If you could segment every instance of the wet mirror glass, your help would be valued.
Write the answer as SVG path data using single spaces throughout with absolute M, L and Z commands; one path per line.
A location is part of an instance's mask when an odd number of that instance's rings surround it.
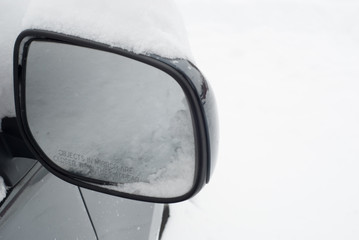
M 168 198 L 184 195 L 192 188 L 195 172 L 195 141 L 190 110 L 185 94 L 176 80 L 162 70 L 135 60 L 112 53 L 67 44 L 45 41 L 33 41 L 29 46 L 26 69 L 26 116 L 31 134 L 44 153 L 59 167 L 77 176 L 95 180 L 104 187 L 138 195 Z

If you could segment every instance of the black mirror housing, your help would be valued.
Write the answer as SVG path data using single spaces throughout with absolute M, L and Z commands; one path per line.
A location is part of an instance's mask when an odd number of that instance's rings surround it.
M 37 159 L 51 172 L 62 179 L 78 186 L 113 195 L 143 201 L 163 203 L 170 203 L 183 201 L 198 193 L 209 180 L 214 168 L 217 153 L 218 137 L 218 129 L 216 105 L 214 95 L 208 83 L 197 67 L 187 60 L 183 59 L 167 59 L 160 56 L 138 54 L 122 49 L 68 35 L 40 30 L 26 30 L 19 35 L 16 41 L 14 49 L 14 84 L 16 115 L 20 131 L 27 145 Z M 133 63 L 160 74 L 165 75 L 176 85 L 185 98 L 188 105 L 191 128 L 193 132 L 193 147 L 194 151 L 193 164 L 193 180 L 190 180 L 190 186 L 184 191 L 177 194 L 153 193 L 146 190 L 150 185 L 149 180 L 142 176 L 142 172 L 152 168 L 151 161 L 147 163 L 146 167 L 134 168 L 138 173 L 130 178 L 135 181 L 147 183 L 140 188 L 128 191 L 123 188 L 129 182 L 124 182 L 119 178 L 114 178 L 102 173 L 101 165 L 105 161 L 96 161 L 89 167 L 92 171 L 83 171 L 78 165 L 89 166 L 85 159 L 90 159 L 83 153 L 75 153 L 71 150 L 71 167 L 57 160 L 58 156 L 53 154 L 60 151 L 62 155 L 66 154 L 57 146 L 60 136 L 53 132 L 53 141 L 42 140 L 42 135 L 36 134 L 42 131 L 42 125 L 35 126 L 42 118 L 42 114 L 36 114 L 42 109 L 41 113 L 46 113 L 50 110 L 43 109 L 37 104 L 30 104 L 31 95 L 36 95 L 37 91 L 31 92 L 31 88 L 39 86 L 38 82 L 31 84 L 30 80 L 32 69 L 40 66 L 31 63 L 34 49 L 35 43 L 40 46 L 36 53 L 42 56 L 41 47 L 46 45 L 50 48 L 55 45 L 60 47 L 62 56 L 68 55 L 63 49 L 82 49 L 86 52 L 109 55 L 115 58 L 121 57 L 124 61 Z M 130 172 L 134 169 L 123 164 L 119 159 L 106 171 L 118 172 L 120 168 Z M 85 138 L 81 141 L 76 142 L 79 148 L 86 144 Z M 171 181 L 167 181 L 162 192 L 171 187 Z M 155 143 L 151 143 L 151 150 L 157 147 Z M 98 146 L 103 147 L 104 143 L 97 141 Z M 85 88 L 92 83 L 87 83 L 81 87 Z M 162 172 L 164 167 L 162 165 L 158 167 Z M 56 87 L 52 87 L 51 91 L 56 91 Z M 136 103 L 130 103 L 135 105 L 131 108 L 136 108 Z M 62 75 L 60 71 L 56 76 Z M 156 157 L 158 152 L 153 152 Z M 80 74 L 86 74 L 83 70 Z M 140 71 L 135 69 L 131 72 Z M 168 105 L 169 110 L 173 107 Z M 140 139 L 137 143 L 142 144 Z M 54 152 L 49 149 L 55 148 Z M 144 95 L 137 92 L 139 96 Z M 144 192 L 140 191 L 145 188 Z M 142 160 L 138 163 L 142 164 Z

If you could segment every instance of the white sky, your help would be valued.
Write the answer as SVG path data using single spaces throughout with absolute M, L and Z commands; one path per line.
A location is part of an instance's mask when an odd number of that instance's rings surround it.
M 220 115 L 221 136 L 219 160 L 212 181 L 196 198 L 184 203 L 171 206 L 172 214 L 164 239 L 191 239 L 195 240 L 210 239 L 359 239 L 359 93 L 359 14 L 359 3 L 355 1 L 267 1 L 263 0 L 247 1 L 182 0 L 177 2 L 185 20 L 193 53 L 198 66 L 208 78 L 216 93 Z

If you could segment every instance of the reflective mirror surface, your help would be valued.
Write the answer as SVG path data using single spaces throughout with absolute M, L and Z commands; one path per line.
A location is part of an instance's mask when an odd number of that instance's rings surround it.
M 26 116 L 31 134 L 44 153 L 59 167 L 75 175 L 85 178 L 89 181 L 98 180 L 98 184 L 111 189 L 144 196 L 170 198 L 185 195 L 193 186 L 195 171 L 195 141 L 190 110 L 186 97 L 177 81 L 161 70 L 138 61 L 112 53 L 67 44 L 44 41 L 32 41 L 28 53 L 26 71 Z

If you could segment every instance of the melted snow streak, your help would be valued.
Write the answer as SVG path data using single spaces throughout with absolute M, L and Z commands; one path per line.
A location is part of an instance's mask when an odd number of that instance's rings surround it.
M 0 175 L 0 202 L 2 202 L 2 201 L 6 196 L 6 187 L 3 179 Z

